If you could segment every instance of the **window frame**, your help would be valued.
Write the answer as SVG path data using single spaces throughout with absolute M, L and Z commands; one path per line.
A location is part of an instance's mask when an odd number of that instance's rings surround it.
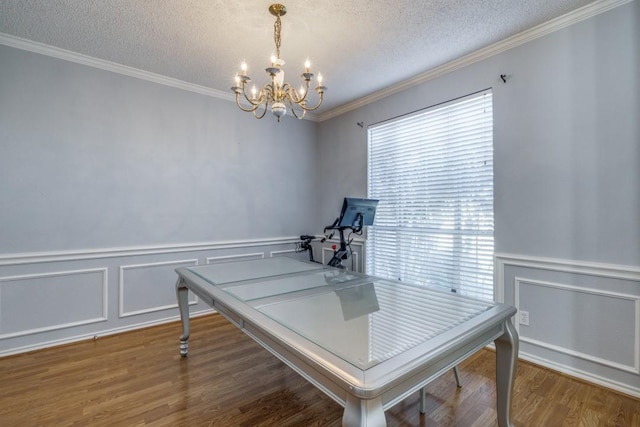
M 443 285 L 455 292 L 474 297 L 494 300 L 496 295 L 494 276 L 494 235 L 493 132 L 493 95 L 490 88 L 469 95 L 378 123 L 369 127 L 367 137 L 367 197 L 380 200 L 374 225 L 369 228 L 366 243 L 366 270 L 368 274 L 427 284 Z M 447 267 L 445 237 L 434 237 L 433 243 L 439 239 L 442 247 L 439 251 L 430 249 L 417 251 L 419 243 L 414 243 L 413 249 L 406 245 L 399 249 L 377 250 L 374 245 L 383 244 L 384 240 L 377 241 L 384 228 L 391 229 L 389 209 L 400 211 L 397 222 L 414 221 L 419 214 L 407 215 L 407 207 L 385 203 L 385 194 L 378 188 L 372 189 L 382 178 L 382 171 L 373 171 L 378 175 L 372 177 L 372 156 L 376 157 L 373 161 L 393 163 L 394 155 L 401 162 L 413 161 L 420 170 L 415 176 L 408 165 L 392 166 L 386 170 L 395 169 L 404 174 L 402 180 L 389 172 L 389 178 L 404 186 L 404 194 L 408 194 L 409 181 L 418 193 L 427 183 L 440 185 L 449 179 L 436 173 L 445 173 L 457 179 L 451 188 L 459 186 L 458 194 L 470 196 L 459 203 L 458 210 L 471 209 L 476 191 L 483 194 L 477 200 L 477 218 L 474 223 L 469 215 L 446 216 L 455 198 L 451 197 L 448 204 L 434 196 L 429 198 L 424 214 L 435 218 L 429 225 L 437 224 L 437 215 L 444 222 L 453 218 L 453 225 L 431 228 L 423 233 L 451 236 L 452 267 Z M 372 268 L 378 252 L 381 257 L 395 255 L 396 272 L 389 274 L 394 262 L 388 262 L 388 268 Z M 401 225 L 395 226 L 397 237 L 402 240 L 411 239 L 405 235 L 421 228 L 413 223 L 413 228 Z M 372 144 L 390 143 L 394 138 L 400 135 L 398 147 L 385 146 L 382 153 L 372 154 Z M 417 258 L 428 253 L 433 267 L 424 267 Z M 434 154 L 443 154 L 443 164 L 423 165 L 432 161 Z M 426 171 L 436 177 L 428 181 L 412 179 Z M 436 126 L 428 132 L 428 140 L 411 132 Z M 471 152 L 466 148 L 476 145 L 478 157 L 464 157 Z M 452 150 L 450 140 L 456 140 L 462 147 L 455 146 L 453 150 L 462 150 L 455 154 L 445 153 Z M 460 224 L 464 220 L 476 227 L 475 232 Z M 441 151 L 427 144 L 437 144 L 442 144 Z M 425 209 L 424 205 L 415 202 L 416 209 Z M 469 255 L 469 251 L 475 244 L 476 254 Z M 429 241 L 429 237 L 422 236 L 415 240 Z M 474 111 L 467 119 L 462 114 L 466 112 Z M 479 282 L 478 287 L 470 283 L 475 280 Z M 458 279 L 452 279 L 452 274 L 458 274 Z M 416 122 L 430 123 L 427 127 Z M 479 184 L 473 179 L 484 180 Z M 389 244 L 396 243 L 389 237 Z

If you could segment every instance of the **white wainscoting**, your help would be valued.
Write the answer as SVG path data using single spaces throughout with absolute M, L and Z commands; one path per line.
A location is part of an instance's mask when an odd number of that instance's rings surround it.
M 640 328 L 636 327 L 629 336 L 620 336 L 618 328 L 607 327 L 626 323 L 635 324 L 640 317 L 640 296 L 636 296 L 549 282 L 516 277 L 515 282 L 515 307 L 521 309 L 521 288 L 540 288 L 540 294 L 550 296 L 544 309 L 545 316 L 538 320 L 547 328 L 555 327 L 562 330 L 561 336 L 573 335 L 574 340 L 553 342 L 546 341 L 529 336 L 517 322 L 517 328 L 521 336 L 521 341 L 526 342 L 562 353 L 640 375 Z M 583 307 L 558 307 L 554 310 L 554 306 L 565 303 L 570 298 L 578 303 Z M 591 344 L 588 349 L 581 349 L 577 345 L 581 343 Z M 571 313 L 574 317 L 567 319 L 566 313 Z M 575 308 L 587 309 L 581 311 Z M 610 354 L 601 354 L 606 351 Z M 596 341 L 609 341 L 600 343 Z
M 0 357 L 87 339 L 97 339 L 103 336 L 177 320 L 179 316 L 175 292 L 176 275 L 175 269 L 179 267 L 295 254 L 296 236 L 280 238 L 210 242 L 187 244 L 31 253 L 7 254 L 0 255 Z M 213 309 L 190 293 L 190 314 L 194 316 L 211 313 Z
M 296 253 L 295 249 L 287 249 L 285 250 L 279 250 L 271 251 L 270 253 L 270 257 L 287 256 L 291 256 L 295 254 L 297 254 Z
M 179 267 L 185 267 L 198 265 L 198 259 L 170 261 L 119 266 L 119 317 L 125 317 L 165 310 L 178 307 L 174 283 L 165 279 L 173 276 L 174 270 Z M 197 296 L 190 294 L 189 305 L 194 305 L 198 303 Z
M 206 262 L 207 264 L 211 264 L 223 262 L 235 261 L 255 259 L 261 259 L 265 258 L 265 255 L 262 251 L 257 253 L 248 253 L 244 254 L 223 256 L 207 257 Z
M 520 336 L 520 357 L 550 368 L 640 398 L 640 267 L 504 254 L 496 254 L 496 299 L 513 305 L 529 314 L 529 326 L 520 324 L 518 315 L 513 319 Z
M 107 321 L 107 268 L 95 268 L 60 271 L 56 271 L 0 277 L 0 340 L 16 337 L 31 335 Z M 83 299 L 83 304 L 78 305 L 68 296 L 72 293 Z

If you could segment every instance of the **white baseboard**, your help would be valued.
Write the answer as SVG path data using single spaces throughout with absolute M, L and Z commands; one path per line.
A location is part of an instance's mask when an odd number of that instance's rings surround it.
M 157 320 L 144 322 L 100 331 L 94 334 L 82 334 L 57 340 L 52 340 L 15 348 L 4 351 L 0 351 L 0 357 L 4 357 L 19 354 L 35 351 L 62 345 L 75 343 L 88 340 L 95 340 L 104 337 L 154 326 L 174 322 L 180 320 L 180 316 L 176 315 Z M 190 318 L 195 318 L 217 312 L 213 309 L 205 309 L 190 314 Z M 179 332 L 177 329 L 176 336 L 176 352 L 179 344 Z
M 587 382 L 596 384 L 603 387 L 640 399 L 640 387 L 634 387 L 584 371 L 577 369 L 543 358 L 527 353 L 519 352 L 519 358 L 521 359 L 567 375 Z

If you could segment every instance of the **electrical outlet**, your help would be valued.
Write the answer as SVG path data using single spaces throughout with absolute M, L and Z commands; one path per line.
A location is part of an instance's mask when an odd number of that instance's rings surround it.
M 529 312 L 527 311 L 520 311 L 519 314 L 519 323 L 524 326 L 529 326 Z

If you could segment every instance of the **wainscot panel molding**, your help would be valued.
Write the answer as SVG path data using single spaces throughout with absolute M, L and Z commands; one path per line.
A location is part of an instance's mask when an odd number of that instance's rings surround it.
M 257 253 L 250 253 L 235 255 L 224 256 L 208 257 L 206 259 L 206 263 L 209 264 L 221 263 L 222 262 L 236 261 L 256 259 L 264 259 L 265 255 L 262 251 Z
M 581 313 L 579 318 L 571 320 L 571 327 L 575 323 L 582 323 L 585 327 L 574 331 L 573 335 L 582 333 L 594 337 L 593 329 L 608 322 L 614 325 L 626 324 L 637 325 L 640 314 L 640 296 L 636 296 L 569 285 L 515 277 L 515 306 L 520 311 L 522 307 L 520 296 L 523 288 L 531 287 L 538 288 L 544 296 L 548 297 L 548 304 L 555 304 L 564 302 L 561 294 L 577 299 L 586 308 L 598 308 L 590 313 Z M 613 349 L 608 346 L 593 346 L 590 351 L 582 351 L 574 347 L 577 340 L 564 342 L 550 343 L 531 337 L 527 327 L 523 327 L 516 321 L 516 328 L 520 335 L 520 341 L 529 343 L 573 356 L 637 374 L 640 374 L 640 328 L 636 327 L 632 329 L 629 337 L 620 336 L 619 328 L 597 332 L 609 338 L 617 337 L 619 344 Z M 547 307 L 545 320 L 547 323 L 557 321 L 557 328 L 570 324 L 567 320 L 552 318 L 554 313 L 550 313 Z M 605 349 L 613 354 L 606 356 L 597 354 Z M 590 320 L 594 320 L 596 324 L 586 327 Z M 590 314 L 592 319 L 588 318 L 585 314 Z M 627 359 L 625 361 L 613 359 Z M 612 318 L 615 322 L 609 322 Z
M 271 251 L 270 253 L 270 257 L 287 256 L 291 256 L 296 254 L 295 248 L 291 249 L 281 250 Z
M 214 242 L 204 242 L 163 245 L 116 248 L 105 248 L 101 249 L 40 252 L 13 254 L 0 254 L 0 266 L 64 261 L 135 256 L 140 255 L 150 255 L 199 251 L 242 248 L 270 246 L 276 244 L 294 243 L 300 239 L 296 237 L 285 237 L 283 238 L 272 238 L 249 240 L 245 239 Z
M 632 266 L 497 253 L 495 257 L 496 300 L 515 305 L 519 312 L 514 321 L 520 336 L 520 357 L 549 368 L 640 398 L 640 267 Z M 519 322 L 521 310 L 528 313 L 528 326 Z
M 171 276 L 176 268 L 198 265 L 198 259 L 172 261 L 120 266 L 119 283 L 119 317 L 125 317 L 169 309 L 178 307 L 176 299 L 174 284 L 161 278 Z M 194 305 L 198 303 L 198 298 L 194 295 L 190 295 L 189 305 Z M 139 307 L 128 310 L 124 307 L 129 305 Z
M 51 272 L 0 277 L 0 340 L 31 335 L 107 321 L 107 268 L 49 271 Z M 64 295 L 70 292 L 80 295 L 86 300 L 81 306 L 76 305 Z
M 103 336 L 178 320 L 179 314 L 175 299 L 176 267 L 278 256 L 305 256 L 295 252 L 296 236 L 264 239 L 206 242 L 167 245 L 11 254 L 0 254 L 0 357 L 88 339 L 98 339 Z M 213 312 L 210 307 L 191 294 L 189 298 L 192 317 Z M 176 331 L 176 341 L 180 335 L 179 327 Z

